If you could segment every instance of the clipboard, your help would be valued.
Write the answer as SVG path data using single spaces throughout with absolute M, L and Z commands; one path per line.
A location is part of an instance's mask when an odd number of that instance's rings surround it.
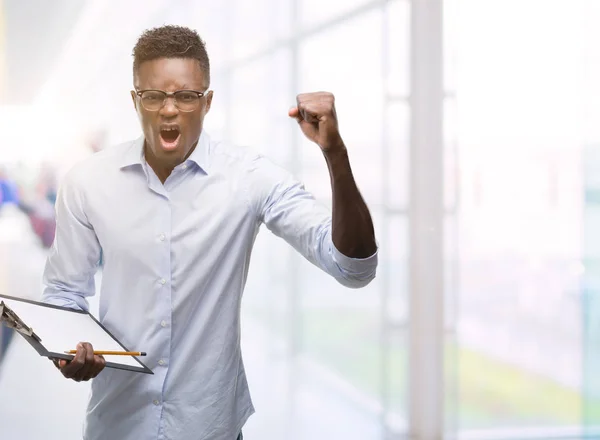
M 90 342 L 95 349 L 117 351 L 130 351 L 120 342 L 91 314 L 87 312 L 25 299 L 0 294 L 0 322 L 18 333 L 42 356 L 50 358 L 70 360 L 75 356 L 63 352 L 74 348 L 79 341 Z M 106 367 L 150 374 L 155 374 L 135 356 L 118 356 L 104 355 L 106 362 Z

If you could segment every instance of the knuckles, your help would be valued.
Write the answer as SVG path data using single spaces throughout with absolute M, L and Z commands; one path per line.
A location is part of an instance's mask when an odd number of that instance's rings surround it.
M 297 95 L 297 101 L 300 106 L 305 106 L 312 103 L 329 105 L 333 106 L 335 99 L 334 95 L 329 92 L 316 92 L 312 93 L 305 93 Z

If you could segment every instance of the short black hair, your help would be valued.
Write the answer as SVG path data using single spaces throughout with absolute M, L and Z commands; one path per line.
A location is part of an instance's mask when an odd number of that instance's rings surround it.
M 185 58 L 196 59 L 199 63 L 209 84 L 210 82 L 210 66 L 209 59 L 204 42 L 196 31 L 186 27 L 171 25 L 166 25 L 144 31 L 138 40 L 133 50 L 133 73 L 135 75 L 139 67 L 143 62 L 163 58 Z

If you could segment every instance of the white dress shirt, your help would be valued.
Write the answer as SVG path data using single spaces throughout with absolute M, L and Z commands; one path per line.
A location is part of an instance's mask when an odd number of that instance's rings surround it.
M 253 410 L 240 349 L 240 304 L 254 241 L 262 223 L 296 249 L 310 261 L 348 287 L 363 287 L 375 277 L 377 254 L 365 259 L 352 259 L 341 254 L 332 243 L 330 210 L 318 204 L 291 175 L 252 150 L 214 141 L 204 132 L 195 150 L 162 184 L 144 158 L 142 138 L 96 153 L 71 169 L 63 179 L 56 204 L 57 234 L 45 268 L 43 301 L 53 304 L 88 310 L 87 298 L 95 294 L 94 276 L 102 253 L 103 273 L 99 303 L 99 321 L 130 349 L 148 352 L 143 360 L 155 373 L 151 375 L 106 368 L 93 380 L 84 430 L 85 440 L 234 440 Z

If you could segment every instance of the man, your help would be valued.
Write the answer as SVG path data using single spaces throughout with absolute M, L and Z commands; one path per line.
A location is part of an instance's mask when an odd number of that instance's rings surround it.
M 329 168 L 333 192 L 333 214 L 321 206 L 287 172 L 249 150 L 215 142 L 203 129 L 203 121 L 212 103 L 209 61 L 204 44 L 196 32 L 178 26 L 165 26 L 144 32 L 133 50 L 134 90 L 130 93 L 144 134 L 137 140 L 99 152 L 70 170 L 62 183 L 57 202 L 57 235 L 44 273 L 45 302 L 87 310 L 87 297 L 95 294 L 94 276 L 102 250 L 104 265 L 99 314 L 101 322 L 129 348 L 148 352 L 145 361 L 155 374 L 149 375 L 104 368 L 105 362 L 88 343 L 79 344 L 74 360 L 56 362 L 65 377 L 80 381 L 94 378 L 84 430 L 86 440 L 113 439 L 233 440 L 240 437 L 244 423 L 253 411 L 240 350 L 240 303 L 254 241 L 262 223 L 297 249 L 303 256 L 348 287 L 363 287 L 375 277 L 377 250 L 371 217 L 354 181 L 346 148 L 338 130 L 333 97 L 330 93 L 302 93 L 288 115 L 295 119 L 306 136 L 319 145 Z

